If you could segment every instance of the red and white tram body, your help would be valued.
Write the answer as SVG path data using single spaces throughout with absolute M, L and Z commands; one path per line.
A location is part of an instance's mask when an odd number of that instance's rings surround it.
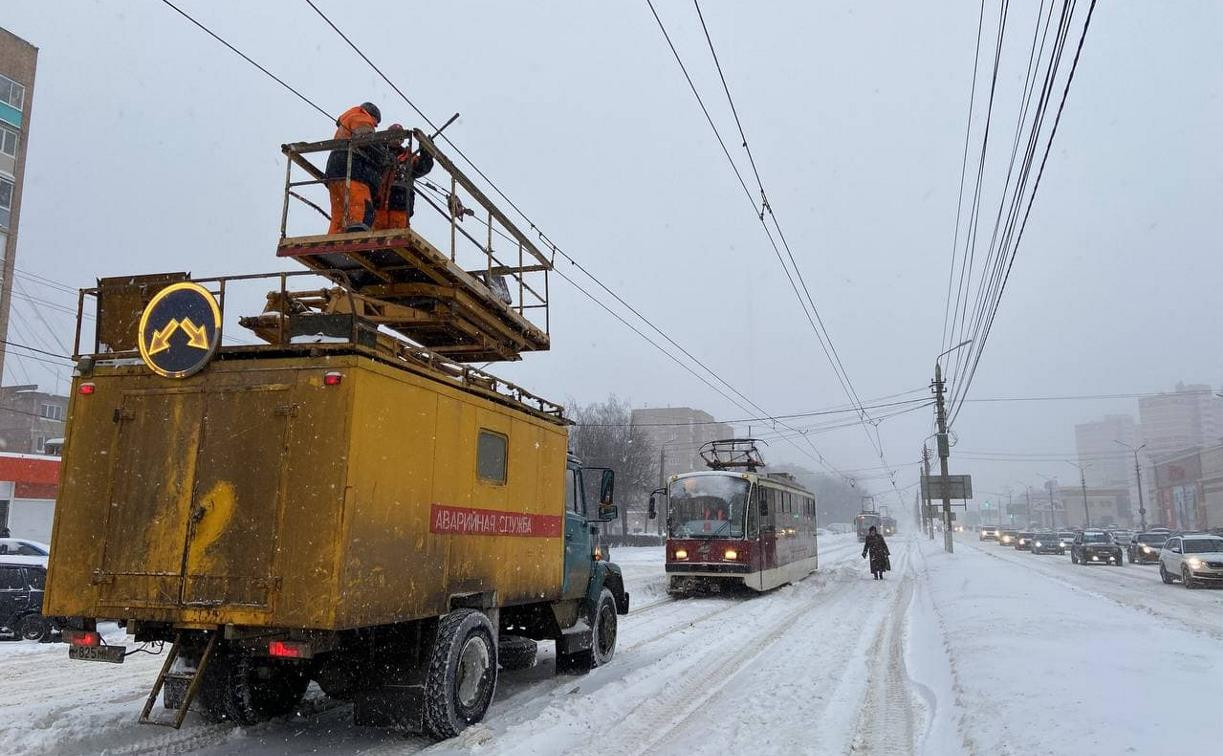
M 670 592 L 681 593 L 719 584 L 740 584 L 761 592 L 802 579 L 817 569 L 816 497 L 786 478 L 748 472 L 717 470 L 684 474 L 672 477 L 667 490 L 667 521 L 666 564 Z

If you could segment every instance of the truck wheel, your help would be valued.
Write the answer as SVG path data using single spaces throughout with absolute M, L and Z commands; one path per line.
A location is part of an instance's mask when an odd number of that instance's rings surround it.
M 309 683 L 309 678 L 304 669 L 293 663 L 258 657 L 232 649 L 217 649 L 206 667 L 199 691 L 205 717 L 215 722 L 229 721 L 242 726 L 248 726 L 291 713 L 300 701 Z
M 18 624 L 17 633 L 22 639 L 31 641 L 42 642 L 50 637 L 52 629 L 51 623 L 46 618 L 39 614 L 31 614 L 22 617 Z
M 502 669 L 513 671 L 529 669 L 535 665 L 537 653 L 537 644 L 534 640 L 520 636 L 508 635 L 501 635 L 498 640 L 498 660 Z
M 592 645 L 591 649 L 571 654 L 558 654 L 556 663 L 558 671 L 573 671 L 583 673 L 609 662 L 614 655 L 617 636 L 618 622 L 614 597 L 609 589 L 603 588 L 594 611 L 589 621 L 592 629 Z
M 451 612 L 440 619 L 429 661 L 425 686 L 424 725 L 428 734 L 438 740 L 454 737 L 469 725 L 481 720 L 489 707 L 496 688 L 498 657 L 492 624 L 483 613 L 473 609 L 463 608 Z

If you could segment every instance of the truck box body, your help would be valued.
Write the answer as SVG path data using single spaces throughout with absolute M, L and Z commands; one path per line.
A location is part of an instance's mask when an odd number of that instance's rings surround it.
M 153 375 L 142 365 L 102 365 L 74 381 L 44 611 L 59 616 L 122 618 L 200 627 L 227 624 L 252 627 L 341 630 L 444 615 L 457 595 L 495 591 L 496 606 L 559 600 L 564 590 L 565 483 L 567 435 L 564 425 L 420 371 L 353 352 L 318 356 L 253 356 L 216 360 L 203 372 L 175 382 Z M 93 384 L 93 393 L 81 393 L 81 383 Z

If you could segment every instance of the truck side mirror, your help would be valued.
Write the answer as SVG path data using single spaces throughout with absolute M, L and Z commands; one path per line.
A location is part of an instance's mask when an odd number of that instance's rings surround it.
M 606 522 L 618 519 L 618 508 L 614 503 L 615 474 L 613 470 L 604 469 L 601 476 L 599 502 L 599 520 Z

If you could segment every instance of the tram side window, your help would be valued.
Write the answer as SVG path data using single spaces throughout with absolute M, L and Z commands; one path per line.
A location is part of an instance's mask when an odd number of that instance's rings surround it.
M 779 492 L 775 489 L 766 489 L 767 499 L 767 513 L 761 519 L 761 531 L 774 531 L 777 514 L 780 504 L 780 499 Z

